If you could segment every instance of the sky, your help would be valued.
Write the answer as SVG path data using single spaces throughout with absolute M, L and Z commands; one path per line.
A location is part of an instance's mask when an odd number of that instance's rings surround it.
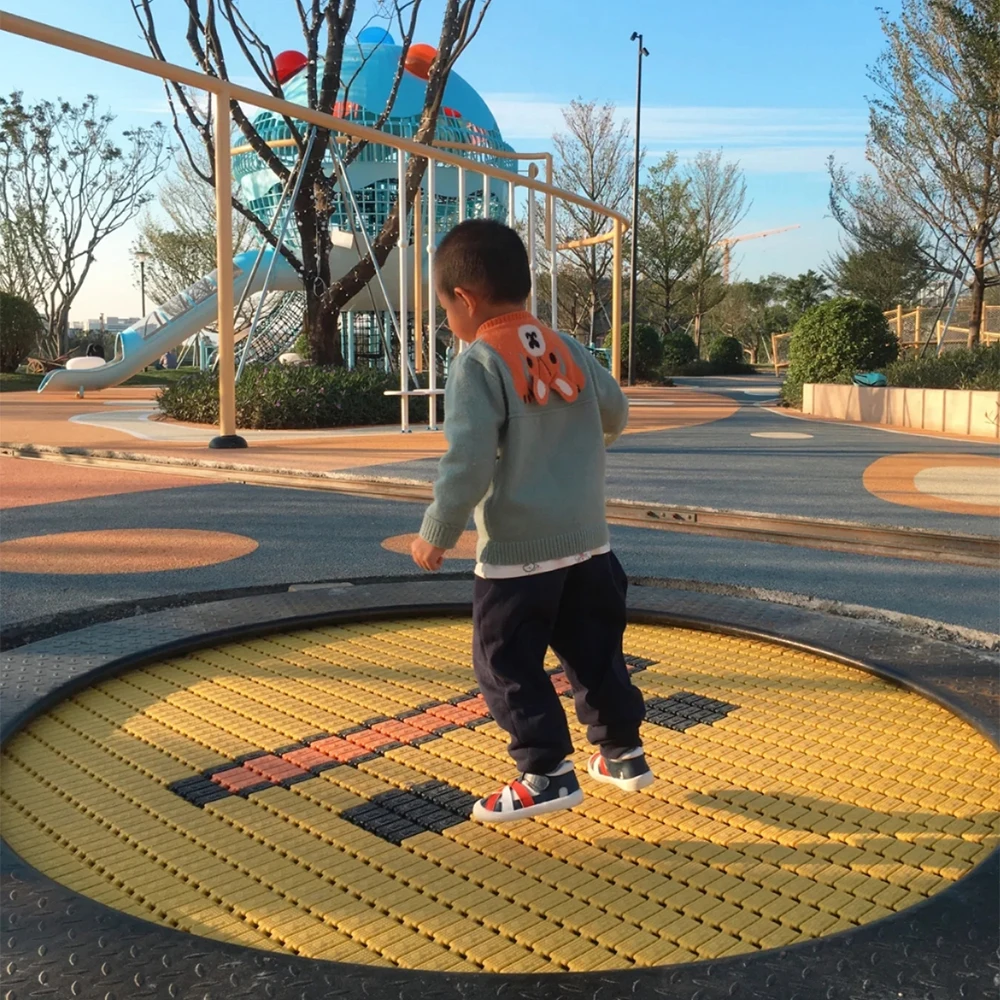
M 661 0 L 493 0 L 480 33 L 458 64 L 457 71 L 485 97 L 506 140 L 518 150 L 551 148 L 551 136 L 562 129 L 561 108 L 574 98 L 615 103 L 621 118 L 634 119 L 636 46 L 629 36 L 639 30 L 650 53 L 643 65 L 641 136 L 648 165 L 673 149 L 683 160 L 703 149 L 720 149 L 744 169 L 750 203 L 740 234 L 798 224 L 796 230 L 738 245 L 733 252 L 734 278 L 752 279 L 774 272 L 793 275 L 821 267 L 838 244 L 839 229 L 829 216 L 826 160 L 832 154 L 855 172 L 865 169 L 866 97 L 875 90 L 866 73 L 884 47 L 876 4 L 897 13 L 900 0 L 714 0 L 713 4 Z M 114 113 L 121 129 L 168 119 L 162 86 L 157 79 L 0 31 L 0 92 L 21 89 L 27 102 L 60 97 L 76 102 L 92 92 Z M 146 54 L 129 0 L 1 0 L 4 10 Z M 72 319 L 139 314 L 139 296 L 129 254 L 136 230 L 130 225 L 100 245 L 93 269 L 71 312 Z M 292 0 L 242 0 L 241 9 L 275 51 L 303 47 Z M 158 32 L 169 59 L 192 65 L 184 38 L 183 6 L 176 0 L 160 0 Z M 416 40 L 436 43 L 443 0 L 424 0 Z M 376 0 L 359 0 L 358 29 L 378 6 Z M 253 87 L 252 76 L 233 73 L 237 82 Z

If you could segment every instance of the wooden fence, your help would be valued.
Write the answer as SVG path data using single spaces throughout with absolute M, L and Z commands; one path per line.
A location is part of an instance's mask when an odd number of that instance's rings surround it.
M 937 345 L 965 346 L 969 331 L 968 327 L 957 326 L 953 322 L 947 325 L 939 319 L 924 332 L 925 321 L 933 311 L 926 307 L 918 306 L 906 312 L 900 303 L 896 308 L 883 312 L 899 341 L 901 350 L 916 350 L 931 340 Z M 985 305 L 980 338 L 984 344 L 1000 340 L 1000 305 Z

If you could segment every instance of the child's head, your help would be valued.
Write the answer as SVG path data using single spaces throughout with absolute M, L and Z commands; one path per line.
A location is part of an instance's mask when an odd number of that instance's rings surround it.
M 454 334 L 466 342 L 474 340 L 479 326 L 489 319 L 507 312 L 523 309 L 531 289 L 531 274 L 527 253 L 521 239 L 515 231 L 500 223 L 489 219 L 472 219 L 459 224 L 444 237 L 435 253 L 435 280 L 439 300 L 446 312 L 449 326 Z

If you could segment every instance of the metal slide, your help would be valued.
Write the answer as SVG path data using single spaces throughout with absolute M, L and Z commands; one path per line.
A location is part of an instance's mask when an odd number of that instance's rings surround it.
M 216 275 L 214 271 L 154 311 L 132 327 L 117 336 L 115 358 L 100 367 L 83 369 L 60 369 L 50 372 L 41 383 L 37 391 L 74 391 L 99 390 L 117 385 L 156 361 L 164 354 L 198 332 L 217 317 Z M 300 291 L 302 287 L 299 277 L 280 254 L 271 271 L 268 291 Z M 237 255 L 234 259 L 234 298 L 238 300 L 242 294 L 258 254 L 257 249 Z M 248 295 L 262 291 L 273 249 L 263 251 L 261 263 L 253 274 Z

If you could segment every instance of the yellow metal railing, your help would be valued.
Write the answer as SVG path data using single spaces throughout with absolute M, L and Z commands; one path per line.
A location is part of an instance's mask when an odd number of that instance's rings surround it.
M 481 162 L 470 168 L 468 159 L 446 148 L 447 143 L 432 146 L 390 134 L 212 76 L 0 10 L 0 31 L 4 31 L 207 92 L 215 99 L 215 174 L 216 178 L 218 315 L 220 395 L 220 434 L 226 438 L 236 434 L 231 212 L 232 195 L 230 101 L 238 101 L 345 135 L 397 149 L 402 165 L 405 155 L 418 156 L 434 163 L 467 170 L 507 183 L 512 194 L 519 187 L 547 198 L 549 204 L 547 240 L 552 257 L 553 275 L 557 269 L 554 212 L 555 200 L 570 202 L 610 219 L 611 231 L 599 238 L 612 241 L 614 252 L 612 291 L 612 373 L 620 381 L 622 302 L 621 288 L 622 238 L 629 221 L 621 213 L 537 178 L 537 167 L 524 176 Z M 406 363 L 400 365 L 404 384 L 401 391 L 405 430 L 407 426 Z M 406 315 L 401 315 L 401 357 L 406 358 Z M 539 158 L 534 154 L 514 155 L 504 150 L 504 158 Z M 401 281 L 400 311 L 405 310 L 405 281 Z M 546 163 L 547 177 L 551 179 L 551 157 Z M 400 225 L 400 245 L 402 250 L 405 227 Z M 529 212 L 529 223 L 533 226 L 533 214 Z M 557 299 L 552 300 L 557 316 Z

